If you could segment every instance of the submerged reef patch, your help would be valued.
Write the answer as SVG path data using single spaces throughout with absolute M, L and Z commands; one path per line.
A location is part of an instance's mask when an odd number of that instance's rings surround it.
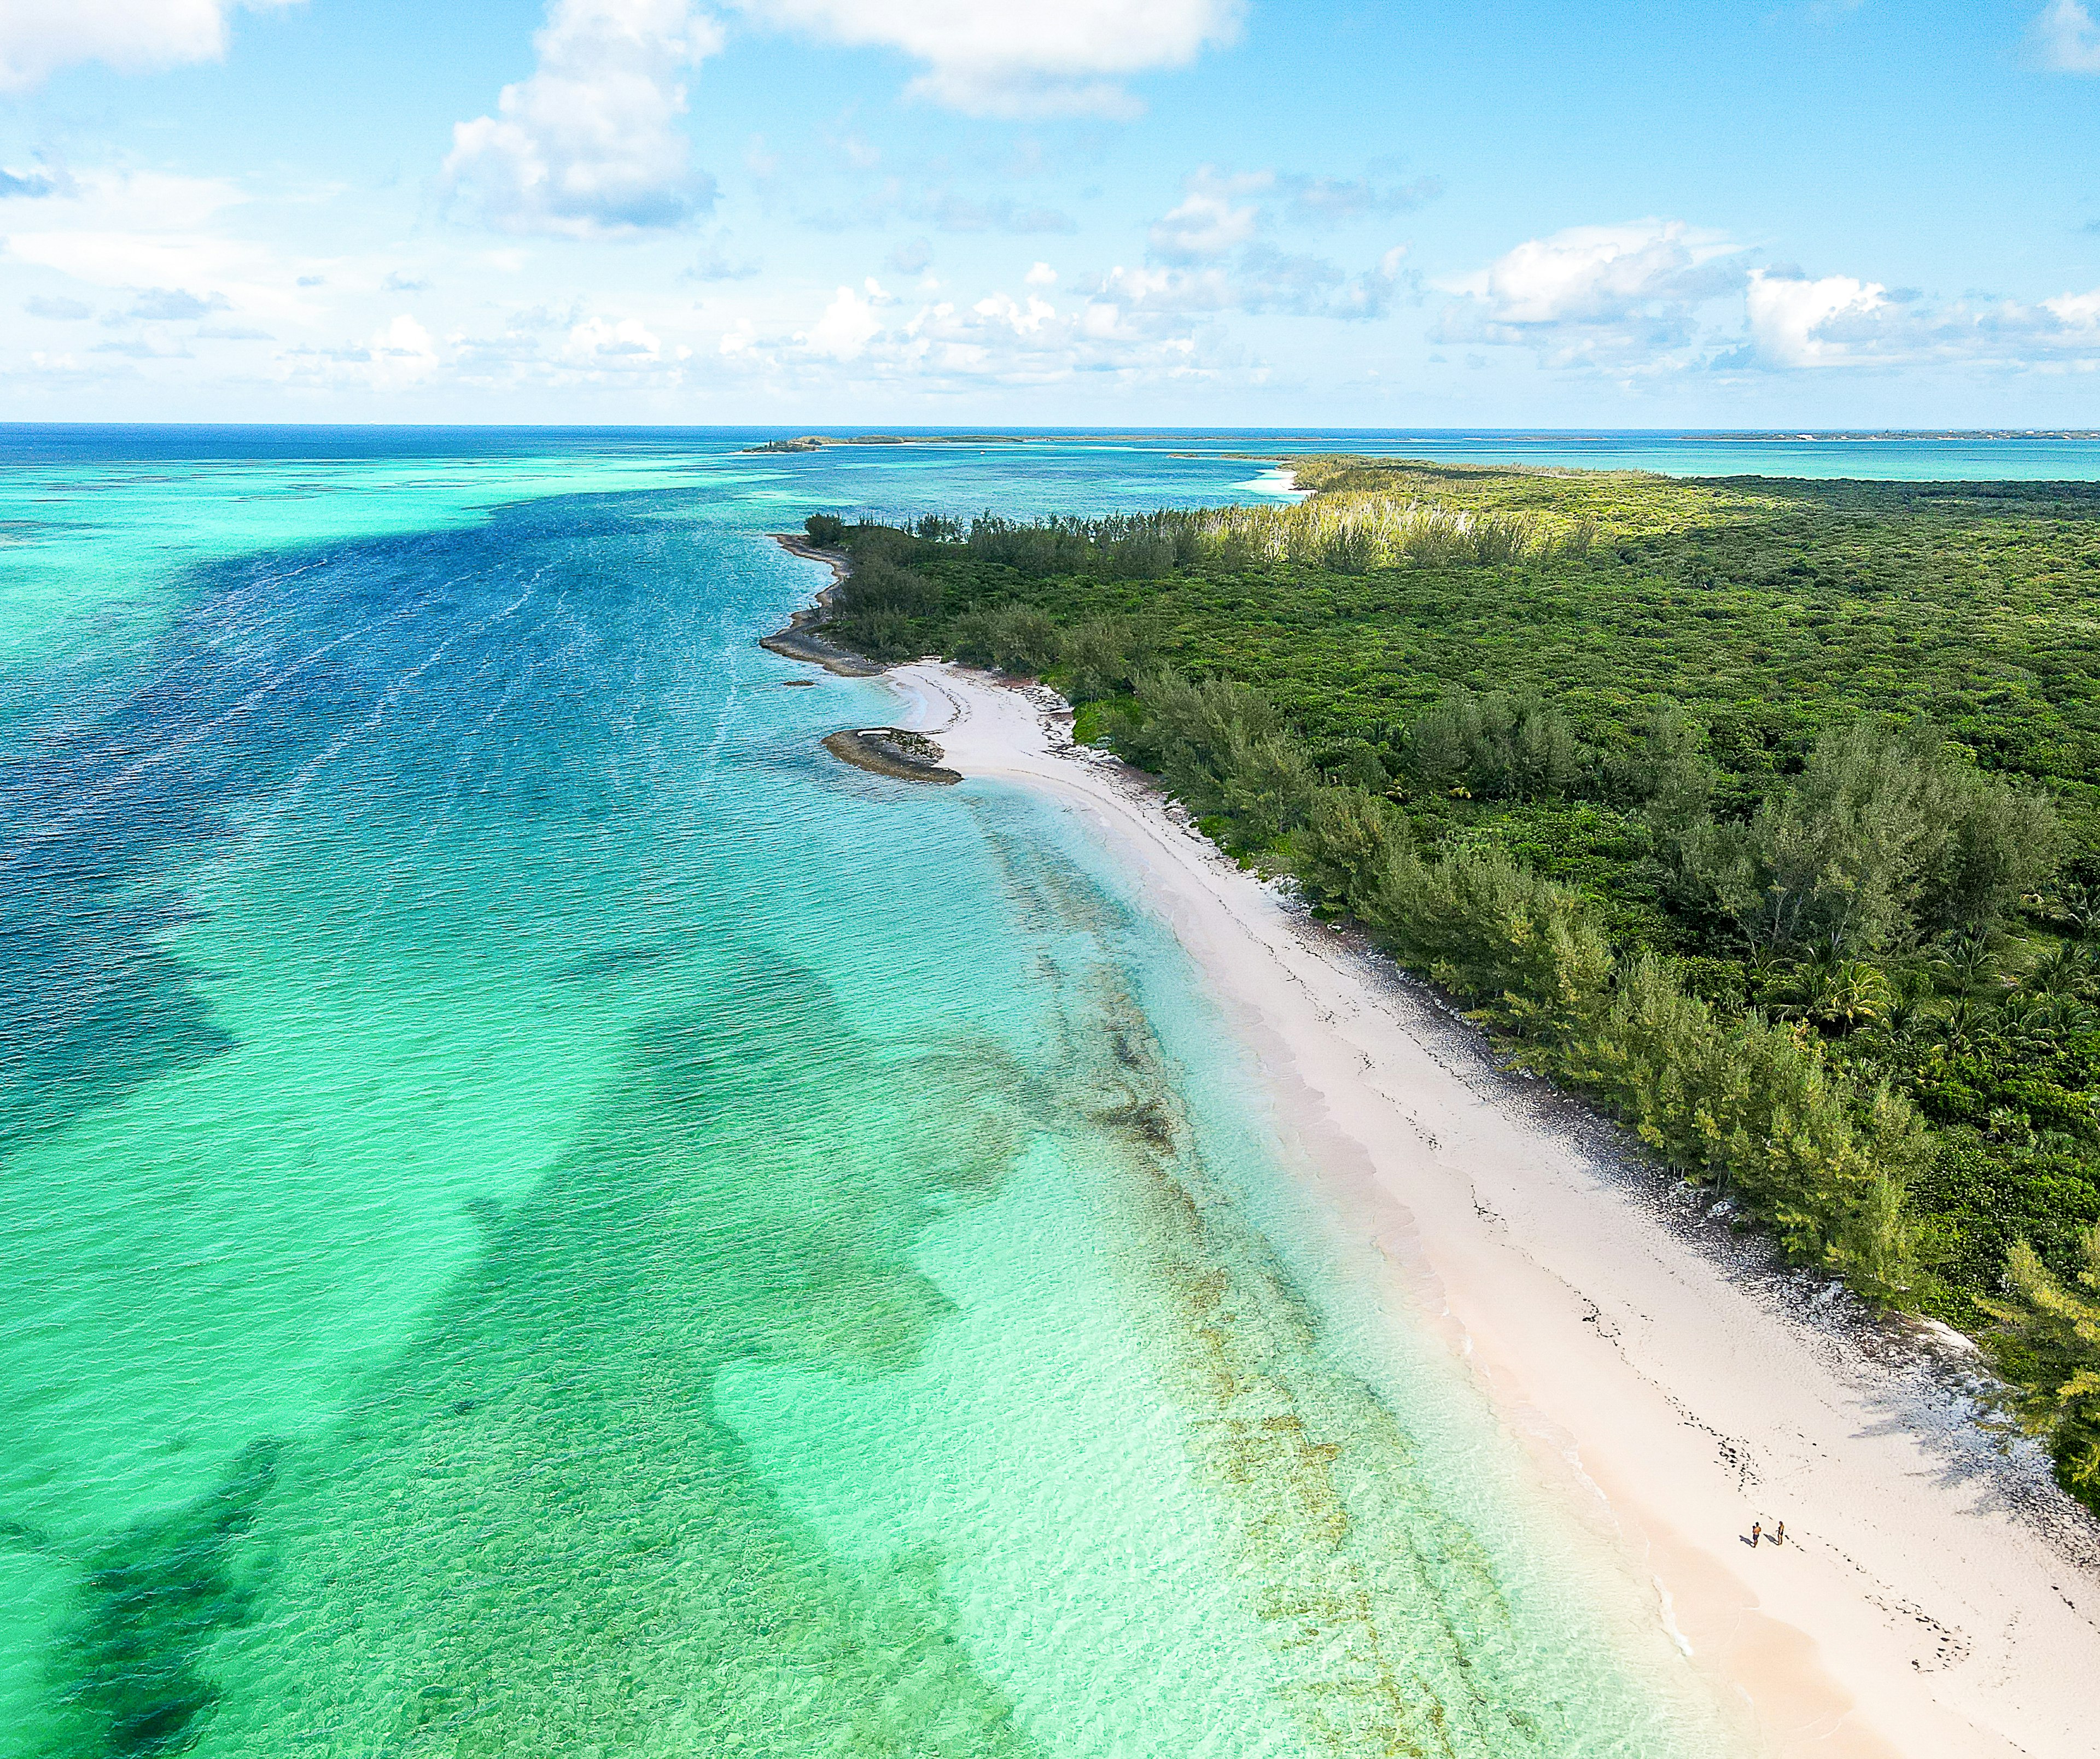
M 482 1253 L 337 1426 L 276 1466 L 261 1450 L 208 1506 L 121 1542 L 93 1574 L 60 1686 L 98 1732 L 57 1759 L 176 1751 L 244 1756 L 324 1748 L 419 1758 L 505 1752 L 1035 1759 L 1008 1698 L 963 1647 L 930 1552 L 867 1561 L 836 1559 L 788 1512 L 712 1401 L 717 1371 L 756 1359 L 862 1378 L 911 1367 L 951 1307 L 911 1257 L 928 1222 L 997 1188 L 1021 1141 L 1017 1103 L 1030 1080 L 998 1044 L 907 1034 L 872 1040 L 849 1026 L 823 979 L 788 959 L 757 954 L 722 961 L 708 976 L 706 1006 L 659 1017 L 637 1034 L 623 1069 L 533 1193 L 507 1212 L 483 1214 Z M 240 1563 L 247 1547 L 274 1560 L 267 1576 Z
M 1530 1647 L 1480 1539 L 1449 1510 L 1405 1424 L 1374 1389 L 1335 1360 L 1317 1312 L 1205 1155 L 1165 1050 L 1123 969 L 1107 959 L 1089 958 L 1046 974 L 1046 988 L 1065 997 L 1065 1085 L 1040 1113 L 1044 1127 L 1065 1130 L 1096 1173 L 1102 1228 L 1136 1339 L 1181 1415 L 1189 1462 L 1224 1514 L 1246 1603 L 1276 1662 L 1280 1694 L 1313 1752 L 1341 1759 L 1506 1759 L 1575 1750 L 1581 1740 L 1558 1684 L 1538 1681 Z M 1017 849 L 1003 851 L 1005 879 L 1023 919 L 1075 931 L 1096 942 L 1117 925 L 1113 907 L 1075 871 Z
M 141 1523 L 96 1551 L 82 1571 L 74 1613 L 61 1631 L 48 1665 L 62 1733 L 55 1753 L 135 1759 L 188 1749 L 219 1693 L 199 1663 L 218 1635 L 245 1622 L 254 1605 L 256 1566 L 249 1542 L 260 1506 L 277 1476 L 280 1447 L 262 1439 L 243 1450 L 220 1483 L 196 1502 Z

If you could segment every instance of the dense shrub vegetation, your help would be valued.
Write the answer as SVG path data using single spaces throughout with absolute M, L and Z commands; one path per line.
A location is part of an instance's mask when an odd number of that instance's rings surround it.
M 1356 918 L 1399 959 L 1472 1006 L 1519 1057 L 1602 1101 L 1664 1157 L 1770 1229 L 1793 1258 L 1836 1272 L 1874 1299 L 1930 1312 L 1977 1332 L 2016 1388 L 2012 1417 L 2047 1437 L 2067 1483 L 2100 1506 L 2100 487 L 2080 484 L 1890 485 L 1458 469 L 1329 459 L 1297 461 L 1304 505 L 1019 524 L 993 518 L 845 530 L 855 566 L 834 623 L 842 637 L 885 658 L 932 651 L 1053 679 L 1081 704 L 1081 730 L 1156 774 L 1244 858 L 1295 874 L 1316 907 Z

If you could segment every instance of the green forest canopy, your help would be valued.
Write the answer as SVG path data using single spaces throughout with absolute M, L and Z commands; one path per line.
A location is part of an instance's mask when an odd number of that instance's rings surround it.
M 1599 1098 L 1686 1174 L 1724 1186 L 1798 1259 L 1840 1272 L 1868 1294 L 2014 1338 L 2004 1297 L 2034 1302 L 2089 1273 L 2100 1172 L 2100 484 L 1886 484 L 1469 468 L 1328 457 L 1290 461 L 1312 497 L 1301 506 L 1180 510 L 1095 521 L 923 520 L 915 530 L 848 528 L 856 565 L 834 628 L 880 656 L 935 651 L 1052 678 L 1083 704 L 1081 729 L 1164 776 L 1229 848 L 1299 875 L 1318 903 L 1357 915 L 1401 959 L 1466 998 L 1524 1057 Z M 2100 1396 L 2062 1382 L 2019 1407 L 2069 1461 L 2091 1461 Z M 2001 1360 L 2059 1360 L 2005 1344 Z

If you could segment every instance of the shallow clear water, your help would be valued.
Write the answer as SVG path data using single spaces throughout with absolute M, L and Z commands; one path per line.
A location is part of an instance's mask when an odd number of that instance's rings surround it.
M 1110 509 L 1252 493 L 1243 461 L 1099 447 L 754 461 L 734 437 L 331 435 L 295 443 L 140 433 L 14 450 L 0 478 L 0 666 L 11 712 L 0 725 L 0 1753 L 986 1755 L 1711 1754 L 1727 1743 L 1643 1580 L 1547 1501 L 1440 1342 L 1381 1300 L 1364 1242 L 1295 1190 L 1236 1051 L 1172 939 L 1061 813 L 991 785 L 923 791 L 834 765 L 818 735 L 887 713 L 883 686 L 810 675 L 754 646 L 815 584 L 762 536 L 823 505 Z

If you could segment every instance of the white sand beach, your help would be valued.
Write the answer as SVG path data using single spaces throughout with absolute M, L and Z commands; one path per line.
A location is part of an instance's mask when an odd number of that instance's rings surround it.
M 1957 1393 L 1959 1350 L 1860 1316 L 1818 1280 L 1786 1273 L 1636 1164 L 1572 1107 L 1493 1066 L 1469 1030 L 1379 960 L 1295 910 L 1224 857 L 1156 793 L 1117 764 L 1072 750 L 1052 699 L 929 662 L 887 675 L 911 704 L 898 724 L 934 732 L 955 769 L 1039 789 L 1105 838 L 1198 963 L 1215 999 L 1254 1049 L 1302 1170 L 1383 1252 L 1399 1288 L 1466 1356 L 1498 1411 L 1588 1521 L 1612 1530 L 1657 1585 L 1657 1610 L 1725 1690 L 1742 1695 L 1771 1752 L 1929 1759 L 2087 1759 L 2100 1748 L 2100 1532 L 2049 1484 L 2032 1448 L 2005 1459 L 1968 1421 Z M 1750 1524 L 1784 1520 L 1788 1544 L 1750 1547 Z

